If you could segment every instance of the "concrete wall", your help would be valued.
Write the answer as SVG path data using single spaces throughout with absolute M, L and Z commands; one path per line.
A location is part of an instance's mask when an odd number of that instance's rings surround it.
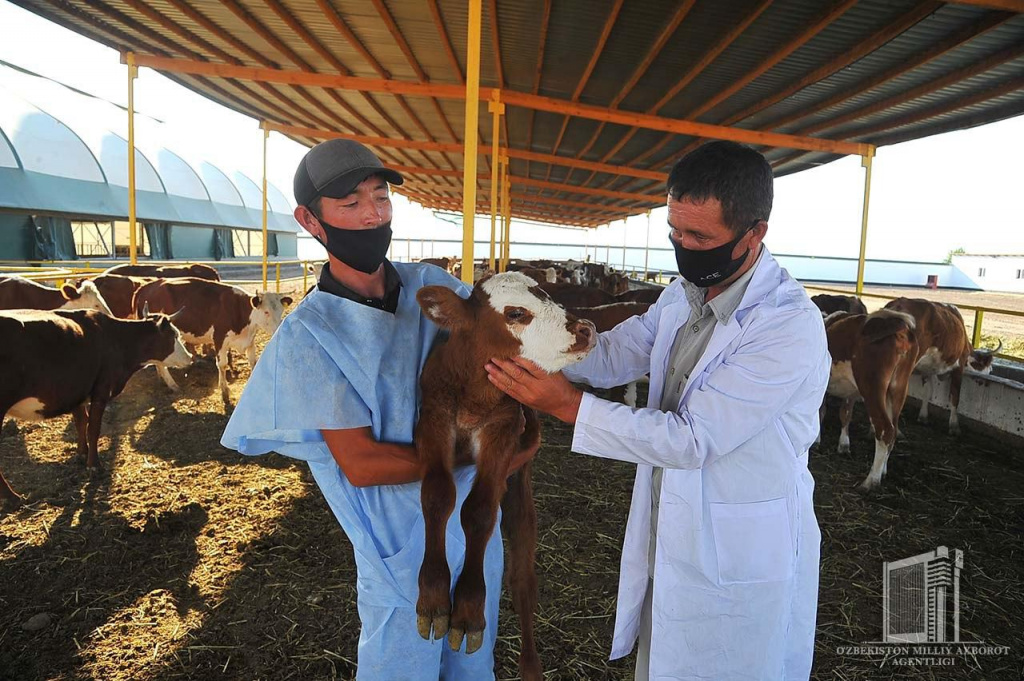
M 995 436 L 1007 436 L 1024 441 L 1024 384 L 1010 378 L 965 372 L 962 384 L 958 413 L 962 424 L 969 428 L 974 426 Z M 949 381 L 946 375 L 940 379 L 931 402 L 931 418 L 935 420 L 938 409 L 949 410 Z M 915 375 L 911 380 L 909 396 L 919 401 L 927 396 L 927 391 L 920 378 Z M 916 415 L 909 410 L 904 412 L 904 418 L 912 418 Z M 1005 373 L 996 368 L 996 372 Z
M 971 281 L 975 287 L 990 291 L 1013 292 L 1024 293 L 1024 256 L 981 256 L 963 255 L 953 257 L 953 265 L 961 272 L 962 276 Z M 984 274 L 979 273 L 983 267 Z M 1018 277 L 1019 271 L 1023 275 Z
M 278 257 L 291 258 L 297 258 L 298 252 L 297 235 L 291 234 L 277 233 Z

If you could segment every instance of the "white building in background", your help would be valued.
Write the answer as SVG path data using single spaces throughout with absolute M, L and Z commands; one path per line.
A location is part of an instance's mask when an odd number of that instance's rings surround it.
M 958 254 L 952 256 L 952 265 L 960 272 L 962 276 L 968 279 L 978 288 L 991 291 L 1015 292 L 1024 293 L 1024 255 L 1008 254 L 1004 255 L 994 254 L 990 255 L 982 254 Z

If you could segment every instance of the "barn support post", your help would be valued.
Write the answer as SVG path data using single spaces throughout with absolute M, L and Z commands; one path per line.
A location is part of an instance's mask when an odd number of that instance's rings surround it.
M 263 290 L 266 291 L 268 286 L 268 208 L 267 185 L 267 146 L 270 130 L 261 122 L 262 136 L 263 140 L 262 151 L 263 170 L 262 183 L 262 235 L 263 239 L 262 254 L 262 282 Z
M 624 233 L 623 238 L 622 269 L 623 273 L 626 271 L 627 249 L 628 231 L 627 226 L 628 222 L 628 218 L 623 218 L 623 229 Z
M 979 347 L 982 341 L 982 328 L 984 313 L 984 309 L 976 309 L 975 313 L 972 337 L 972 344 L 975 349 Z
M 490 191 L 491 197 L 491 224 L 489 266 L 491 270 L 496 270 L 495 256 L 498 191 L 499 171 L 497 160 L 499 156 L 500 118 L 506 108 L 500 101 L 500 93 L 499 89 L 494 89 L 487 109 L 492 114 L 491 177 Z
M 469 0 L 466 68 L 463 193 L 463 238 L 462 261 L 462 281 L 472 286 L 474 267 L 474 219 L 476 210 L 477 156 L 477 137 L 479 109 L 480 47 L 481 40 L 482 0 Z
M 505 239 L 504 258 L 502 266 L 502 271 L 508 271 L 510 260 L 510 251 L 511 241 L 510 237 L 511 223 L 511 179 L 509 167 L 509 157 L 503 154 L 504 192 L 505 228 Z
M 647 228 L 644 263 L 643 281 L 647 281 L 648 276 L 649 256 L 651 221 L 651 211 L 649 208 L 646 212 L 647 224 Z
M 495 271 L 500 272 L 505 259 L 505 238 L 507 225 L 505 223 L 505 204 L 506 198 L 504 190 L 505 175 L 504 174 L 504 155 L 500 154 L 494 158 L 493 163 L 496 169 L 497 181 L 497 187 L 495 191 L 497 198 L 497 213 L 496 217 L 498 234 L 497 245 L 497 260 L 495 266 Z
M 868 222 L 870 191 L 871 184 L 872 164 L 874 153 L 873 147 L 862 156 L 862 165 L 865 169 L 860 245 L 857 274 L 856 291 L 857 295 L 863 294 L 865 267 L 865 262 Z
M 134 53 L 128 52 L 126 56 L 126 63 L 128 67 L 128 191 L 129 252 L 130 262 L 133 265 L 137 264 L 137 233 L 135 151 L 134 122 L 134 81 L 137 77 L 138 71 Z

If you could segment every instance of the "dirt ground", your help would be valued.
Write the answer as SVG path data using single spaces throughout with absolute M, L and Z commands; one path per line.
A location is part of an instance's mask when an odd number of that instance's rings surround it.
M 171 395 L 151 369 L 137 373 L 105 420 L 100 446 L 102 470 L 89 473 L 74 456 L 74 432 L 69 416 L 33 424 L 6 425 L 0 438 L 0 468 L 29 504 L 0 515 L 0 679 L 122 681 L 160 679 L 352 679 L 359 624 L 354 602 L 355 576 L 351 549 L 303 465 L 275 455 L 249 459 L 218 446 L 228 412 L 218 395 L 214 364 L 203 360 L 178 378 L 183 392 Z M 945 435 L 938 414 L 929 427 L 905 418 L 906 440 L 893 460 L 882 492 L 868 499 L 854 489 L 869 469 L 873 448 L 863 412 L 854 416 L 852 455 L 837 455 L 838 419 L 833 408 L 826 423 L 823 448 L 811 454 L 818 517 L 823 536 L 821 585 L 814 679 L 1020 679 L 1024 665 L 1024 456 L 1005 444 L 970 432 L 956 440 Z M 632 483 L 633 467 L 569 453 L 571 429 L 548 419 L 534 477 L 540 527 L 538 562 L 541 590 L 538 623 L 539 651 L 550 679 L 632 679 L 633 657 L 608 663 L 620 549 Z M 1010 654 L 963 661 L 955 668 L 902 670 L 836 651 L 840 647 L 881 640 L 881 563 L 930 551 L 940 544 L 964 550 L 966 558 L 961 582 L 962 638 L 1009 646 Z M 518 638 L 515 619 L 505 597 L 497 653 L 499 679 L 515 679 Z M 245 359 L 235 359 L 240 375 L 231 388 L 236 400 L 249 373 Z M 49 618 L 35 631 L 23 627 L 41 613 Z

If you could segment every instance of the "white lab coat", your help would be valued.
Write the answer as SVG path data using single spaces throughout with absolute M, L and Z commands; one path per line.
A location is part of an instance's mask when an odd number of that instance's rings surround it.
M 637 640 L 641 610 L 649 578 L 652 465 L 665 468 L 657 533 L 650 667 L 651 680 L 808 679 L 811 667 L 817 598 L 820 536 L 812 506 L 813 480 L 807 468 L 808 449 L 818 435 L 818 410 L 828 381 L 830 362 L 820 314 L 802 289 L 766 250 L 731 321 L 716 326 L 707 348 L 691 374 L 676 412 L 632 408 L 586 395 L 581 404 L 572 447 L 578 453 L 639 463 L 623 548 L 612 659 L 628 655 Z M 681 282 L 672 283 L 648 312 L 600 335 L 594 352 L 565 374 L 600 388 L 622 385 L 649 373 L 651 403 L 657 404 L 663 388 L 672 342 L 691 312 Z

